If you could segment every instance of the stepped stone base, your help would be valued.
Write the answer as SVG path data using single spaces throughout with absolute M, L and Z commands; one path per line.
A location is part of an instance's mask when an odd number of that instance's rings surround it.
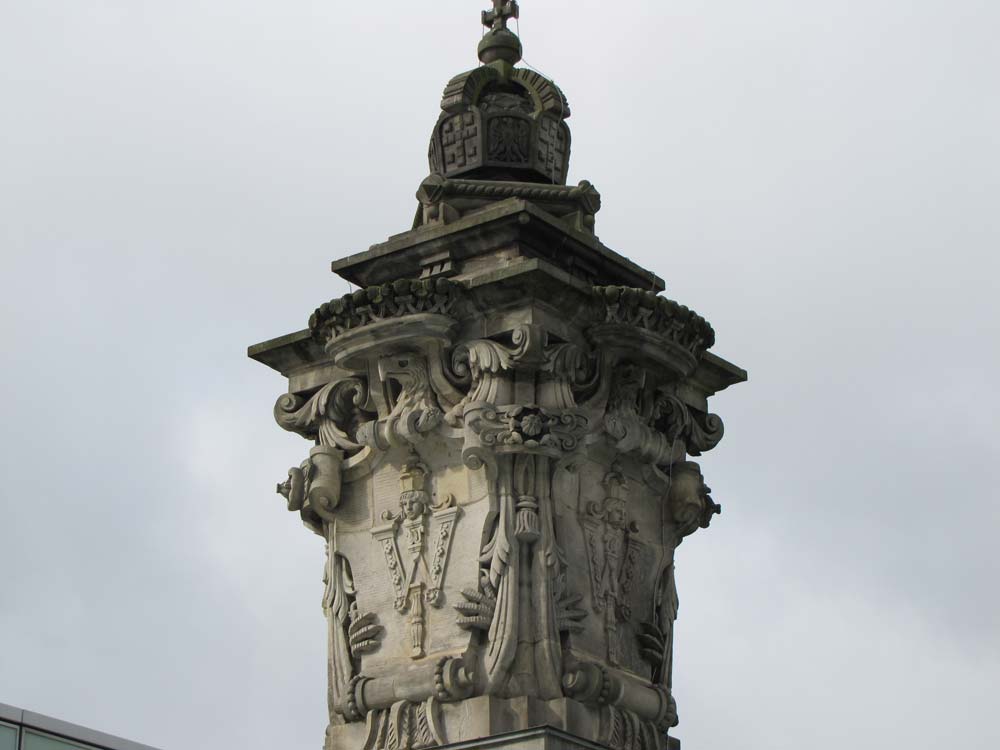
M 481 748 L 491 748 L 497 750 L 606 750 L 603 746 L 584 740 L 550 727 L 541 727 L 473 741 L 460 743 L 446 746 L 447 750 L 469 750 Z
M 326 750 L 353 748 L 377 750 L 388 747 L 437 747 L 450 750 L 464 748 L 491 748 L 517 750 L 680 750 L 680 742 L 649 726 L 643 734 L 626 731 L 618 736 L 608 721 L 608 713 L 567 698 L 545 701 L 526 697 L 504 699 L 488 695 L 448 704 L 429 702 L 371 714 L 366 721 L 332 726 L 328 731 Z M 419 726 L 425 726 L 429 735 L 420 735 Z M 401 709 L 412 711 L 407 718 L 402 715 Z
M 479 748 L 497 750 L 607 750 L 606 746 L 587 741 L 551 727 L 540 727 L 483 739 L 448 745 L 439 750 L 471 750 Z M 680 740 L 670 738 L 669 750 L 680 750 Z

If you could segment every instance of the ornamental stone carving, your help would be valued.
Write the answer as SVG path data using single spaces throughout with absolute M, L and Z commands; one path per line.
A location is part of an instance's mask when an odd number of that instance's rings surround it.
M 455 522 L 461 510 L 455 506 L 454 496 L 448 495 L 442 502 L 434 503 L 426 489 L 428 469 L 418 460 L 412 460 L 403 466 L 400 476 L 401 493 L 398 512 L 384 511 L 381 519 L 388 523 L 372 528 L 372 535 L 383 551 L 388 575 L 395 596 L 394 607 L 401 614 L 409 612 L 410 655 L 414 660 L 425 656 L 426 621 L 425 606 L 441 607 L 443 602 L 442 583 L 455 530 Z M 400 537 L 402 537 L 404 554 L 400 554 Z M 434 527 L 432 539 L 429 526 L 433 520 Z
M 710 396 L 746 379 L 746 373 L 712 353 L 716 332 L 702 316 L 662 295 L 663 281 L 604 246 L 593 233 L 600 197 L 590 185 L 564 186 L 569 151 L 568 106 L 557 86 L 535 72 L 515 68 L 521 44 L 505 25 L 518 11 L 516 3 L 496 0 L 480 50 L 484 65 L 449 83 L 431 147 L 432 174 L 421 183 L 414 229 L 333 265 L 357 290 L 317 307 L 304 330 L 251 348 L 251 356 L 285 375 L 289 389 L 273 406 L 279 426 L 306 439 L 302 460 L 276 485 L 286 504 L 326 545 L 322 607 L 328 623 L 328 750 L 404 750 L 484 741 L 496 735 L 543 726 L 563 731 L 565 747 L 663 750 L 676 745 L 669 732 L 679 722 L 672 678 L 678 582 L 675 565 L 678 546 L 720 513 L 695 458 L 719 445 L 724 423 L 707 407 Z

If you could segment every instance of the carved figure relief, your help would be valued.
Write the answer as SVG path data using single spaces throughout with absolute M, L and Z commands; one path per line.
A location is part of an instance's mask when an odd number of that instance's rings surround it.
M 398 512 L 385 511 L 382 518 L 389 523 L 373 529 L 372 535 L 382 550 L 395 598 L 394 606 L 397 612 L 409 615 L 410 655 L 414 660 L 425 656 L 426 620 L 425 606 L 441 607 L 443 603 L 442 585 L 446 570 L 456 522 L 460 511 L 451 494 L 438 504 L 434 504 L 426 487 L 428 469 L 415 458 L 405 465 L 400 476 L 401 493 Z M 428 544 L 432 524 L 434 536 Z
M 582 522 L 587 546 L 594 610 L 603 615 L 609 663 L 617 666 L 620 662 L 620 644 L 619 623 L 628 622 L 632 617 L 631 596 L 639 553 L 638 528 L 629 518 L 627 504 L 627 480 L 616 465 L 603 481 L 607 496 L 603 501 L 590 503 L 583 515 Z

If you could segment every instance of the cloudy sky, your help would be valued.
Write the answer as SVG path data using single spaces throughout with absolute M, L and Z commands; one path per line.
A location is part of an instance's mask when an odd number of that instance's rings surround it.
M 728 437 L 702 464 L 725 515 L 680 549 L 676 685 L 685 747 L 754 750 L 933 747 L 985 750 L 1000 746 L 995 704 L 1000 676 L 1000 460 L 993 442 L 1000 404 L 992 379 L 1000 368 L 1000 96 L 1000 4 L 993 0 L 717 0 L 711 2 L 523 0 L 520 26 L 527 61 L 561 83 L 574 107 L 572 181 L 591 179 L 605 196 L 597 228 L 604 242 L 666 278 L 669 295 L 704 313 L 718 329 L 717 353 L 749 369 L 752 381 L 715 399 Z M 316 304 L 348 291 L 327 264 L 409 227 L 441 90 L 450 76 L 474 65 L 481 0 L 350 2 L 343 0 L 0 0 L 0 320 L 3 396 L 0 416 L 0 700 L 173 750 L 319 748 L 325 723 L 324 626 L 320 610 L 322 547 L 274 495 L 274 484 L 303 454 L 305 442 L 278 429 L 269 414 L 283 379 L 245 357 L 246 346 L 303 327 Z

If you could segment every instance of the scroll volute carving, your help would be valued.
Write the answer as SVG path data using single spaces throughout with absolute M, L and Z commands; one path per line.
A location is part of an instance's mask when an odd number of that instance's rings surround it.
M 698 456 L 718 446 L 724 435 L 724 423 L 718 415 L 708 413 L 692 408 L 682 401 L 666 387 L 661 387 L 657 393 L 650 420 L 655 430 L 674 440 L 683 440 L 687 455 Z
M 683 456 L 678 450 L 676 440 L 664 434 L 651 425 L 644 405 L 647 375 L 644 369 L 632 363 L 622 362 L 613 368 L 611 387 L 604 418 L 605 432 L 613 440 L 617 451 L 634 455 L 645 463 L 655 466 L 666 465 Z
M 281 427 L 315 441 L 317 445 L 311 450 L 308 459 L 299 466 L 289 470 L 287 480 L 277 485 L 277 491 L 286 498 L 289 510 L 300 512 L 305 523 L 317 533 L 323 534 L 323 523 L 334 520 L 336 510 L 340 502 L 342 477 L 345 454 L 356 454 L 364 448 L 353 437 L 364 417 L 362 407 L 367 399 L 367 389 L 363 381 L 357 378 L 346 378 L 324 386 L 308 399 L 295 394 L 286 394 L 279 398 L 274 409 L 275 419 Z
M 596 359 L 581 347 L 572 343 L 560 343 L 549 348 L 546 353 L 546 361 L 538 387 L 538 404 L 558 409 L 575 409 L 578 404 L 578 394 L 587 392 L 593 389 L 599 377 Z
M 714 515 L 721 513 L 721 507 L 714 502 L 710 495 L 711 489 L 706 486 L 699 465 L 692 462 L 683 462 L 670 467 L 670 485 L 667 501 L 670 515 L 676 526 L 678 540 L 693 533 L 699 528 L 708 528 Z
M 338 449 L 326 446 L 317 446 L 310 451 L 309 459 L 298 467 L 290 469 L 288 479 L 283 483 L 277 484 L 277 491 L 286 498 L 289 510 L 302 512 L 307 515 L 314 514 L 327 521 L 335 520 L 334 514 L 340 502 L 343 453 Z
M 517 402 L 514 371 L 533 372 L 546 364 L 545 349 L 546 333 L 537 326 L 525 325 L 515 328 L 510 335 L 510 343 L 489 339 L 482 339 L 466 342 L 455 349 L 452 364 L 456 376 L 471 379 L 471 385 L 465 397 L 449 414 L 449 423 L 456 424 L 460 422 L 466 406 L 473 404 L 506 405 Z
M 353 454 L 364 447 L 353 436 L 361 424 L 375 415 L 363 410 L 368 398 L 368 387 L 361 378 L 349 377 L 327 384 L 308 399 L 296 394 L 284 394 L 277 401 L 274 408 L 275 421 L 285 430 L 296 433 L 321 445 L 336 447 Z
M 454 426 L 465 426 L 463 454 L 467 467 L 477 469 L 487 466 L 495 471 L 497 456 L 503 453 L 541 453 L 557 458 L 578 448 L 589 427 L 589 418 L 576 407 L 573 389 L 586 375 L 588 362 L 582 351 L 575 345 L 563 342 L 550 345 L 547 330 L 535 325 L 523 325 L 510 332 L 510 343 L 487 339 L 468 342 L 456 350 L 454 367 L 457 375 L 468 375 L 471 381 L 467 396 L 448 413 L 447 421 Z
M 467 395 L 449 417 L 449 421 L 458 422 L 465 404 L 474 403 L 535 405 L 550 409 L 568 409 L 576 407 L 575 390 L 592 378 L 591 372 L 595 367 L 579 345 L 565 342 L 550 343 L 547 330 L 535 325 L 521 325 L 510 331 L 510 343 L 488 338 L 467 342 L 456 348 L 453 354 L 452 365 L 456 378 L 467 378 L 471 383 Z

